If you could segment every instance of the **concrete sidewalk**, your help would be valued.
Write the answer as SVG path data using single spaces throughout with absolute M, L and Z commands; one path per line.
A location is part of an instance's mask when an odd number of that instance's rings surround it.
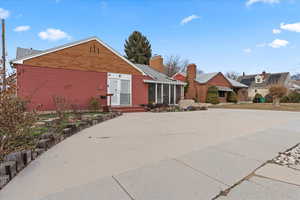
M 239 199 L 252 199 L 250 198 L 235 198 L 235 193 L 240 197 L 239 186 L 250 192 L 257 191 L 250 188 L 263 178 L 257 176 L 253 182 L 250 178 L 249 184 L 241 181 L 264 163 L 277 155 L 279 151 L 283 151 L 300 142 L 300 124 L 296 121 L 300 119 L 300 113 L 267 111 L 235 110 L 209 110 L 211 111 L 176 113 L 149 113 L 129 114 L 85 130 L 79 134 L 75 135 L 59 144 L 34 161 L 0 192 L 0 199 L 13 200 L 27 200 L 92 199 L 156 199 L 211 199 L 218 196 L 221 192 L 235 185 L 225 198 L 221 196 L 218 198 Z M 295 191 L 293 195 L 298 195 Z

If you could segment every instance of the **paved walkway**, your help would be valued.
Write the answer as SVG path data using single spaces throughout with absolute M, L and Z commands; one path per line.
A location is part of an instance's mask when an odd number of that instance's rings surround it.
M 24 170 L 0 192 L 0 199 L 11 200 L 62 200 L 66 199 L 79 200 L 85 199 L 126 200 L 176 200 L 211 199 L 237 200 L 295 199 L 300 199 L 300 171 L 265 162 L 278 155 L 279 151 L 284 151 L 300 142 L 300 113 L 272 111 L 230 110 L 211 110 L 207 111 L 178 113 L 146 113 L 128 114 L 87 129 L 55 146 L 32 163 Z

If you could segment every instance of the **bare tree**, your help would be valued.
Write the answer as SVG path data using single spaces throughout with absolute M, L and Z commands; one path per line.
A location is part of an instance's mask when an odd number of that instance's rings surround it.
M 228 72 L 226 72 L 225 76 L 228 78 L 235 80 L 237 80 L 240 75 L 239 73 L 232 71 Z
M 165 70 L 165 74 L 170 77 L 172 76 L 181 70 L 185 68 L 189 63 L 190 62 L 186 59 L 183 59 L 179 56 L 178 55 L 174 56 L 175 55 L 170 55 L 172 56 L 167 57 L 165 64 L 164 62 Z

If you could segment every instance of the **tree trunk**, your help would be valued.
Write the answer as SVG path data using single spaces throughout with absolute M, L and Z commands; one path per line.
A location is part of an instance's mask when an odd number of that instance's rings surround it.
M 280 106 L 280 98 L 276 97 L 274 97 L 273 102 L 273 106 L 278 107 Z

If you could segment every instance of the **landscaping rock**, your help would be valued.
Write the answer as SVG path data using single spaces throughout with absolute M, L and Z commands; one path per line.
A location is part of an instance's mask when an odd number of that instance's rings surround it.
M 0 189 L 2 189 L 9 181 L 10 180 L 8 175 L 4 176 L 0 176 Z
M 16 177 L 17 171 L 17 166 L 15 161 L 9 161 L 2 163 L 0 166 L 1 171 L 0 176 L 8 175 L 10 178 L 11 180 L 15 175 Z
M 25 165 L 28 165 L 32 160 L 31 151 L 29 150 L 24 150 L 23 152 L 22 150 L 22 154 L 23 160 Z
M 281 165 L 286 165 L 291 166 L 296 165 L 300 165 L 300 144 L 295 147 L 283 153 L 280 153 L 279 156 L 272 160 L 275 162 Z
M 22 152 L 16 152 L 8 154 L 5 158 L 5 161 L 15 161 L 17 166 L 17 171 L 19 171 L 23 169 L 25 167 L 24 162 L 22 155 Z
M 32 150 L 31 156 L 32 160 L 36 159 L 38 155 L 38 153 L 34 150 L 33 152 Z
M 50 146 L 51 140 L 49 139 L 43 139 L 39 140 L 39 141 L 37 145 L 38 148 L 48 149 L 51 145 Z
M 54 140 L 55 138 L 54 133 L 45 133 L 41 135 L 40 138 L 43 139 L 49 139 Z
M 98 120 L 92 120 L 92 125 L 96 125 L 98 122 Z
M 41 148 L 37 148 L 36 150 L 35 148 L 35 152 L 36 152 L 38 156 L 45 152 L 45 149 Z
M 67 128 L 63 129 L 63 135 L 66 137 L 68 137 L 72 135 L 72 129 L 70 128 Z

